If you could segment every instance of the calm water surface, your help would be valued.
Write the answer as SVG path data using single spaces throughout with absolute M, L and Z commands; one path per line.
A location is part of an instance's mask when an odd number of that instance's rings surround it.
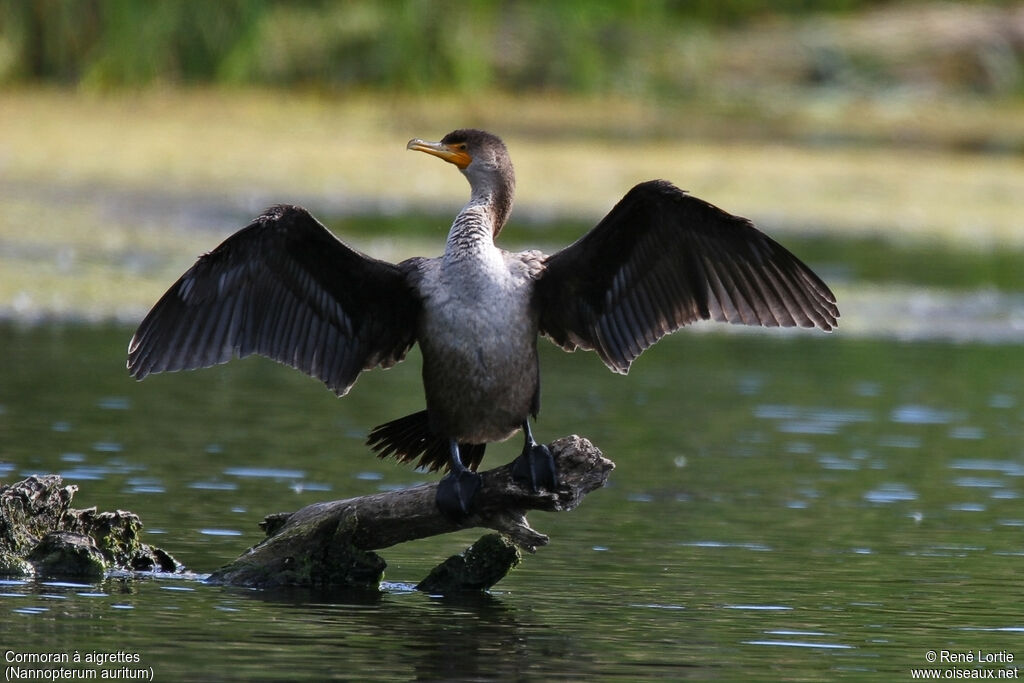
M 627 378 L 612 376 L 592 354 L 565 355 L 542 341 L 545 382 L 538 435 L 543 441 L 574 432 L 589 436 L 618 466 L 607 488 L 594 493 L 572 514 L 531 514 L 531 523 L 553 540 L 486 595 L 454 600 L 427 596 L 410 589 L 432 566 L 480 536 L 470 531 L 385 550 L 388 583 L 380 594 L 250 591 L 208 586 L 195 577 L 111 578 L 95 584 L 48 581 L 0 581 L 0 649 L 12 653 L 128 653 L 138 663 L 107 663 L 97 669 L 150 668 L 157 680 L 550 680 L 554 679 L 911 680 L 911 669 L 929 667 L 928 651 L 1013 656 L 1015 663 L 934 664 L 940 670 L 1013 667 L 1024 657 L 1024 460 L 1022 456 L 1024 348 L 1014 345 L 903 343 L 822 335 L 682 333 L 646 353 Z M 210 572 L 261 538 L 257 523 L 268 513 L 425 481 L 429 476 L 371 457 L 361 443 L 369 427 L 422 407 L 417 357 L 387 372 L 365 373 L 351 395 L 338 401 L 318 383 L 268 361 L 253 359 L 201 372 L 158 376 L 136 384 L 122 367 L 129 329 L 56 325 L 23 329 L 0 325 L 0 480 L 9 482 L 33 473 L 58 472 L 80 488 L 75 505 L 131 509 L 143 517 L 149 541 L 166 549 L 199 575 Z M 489 449 L 486 465 L 495 466 L 516 456 L 515 441 Z

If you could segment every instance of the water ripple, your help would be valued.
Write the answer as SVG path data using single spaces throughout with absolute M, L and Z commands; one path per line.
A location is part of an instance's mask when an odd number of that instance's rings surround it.
M 981 440 L 986 437 L 986 433 L 984 429 L 966 425 L 952 427 L 949 432 L 949 437 L 953 439 L 962 440 Z
M 907 435 L 889 435 L 878 438 L 878 445 L 883 447 L 898 448 L 915 449 L 921 447 L 921 438 Z
M 779 421 L 776 428 L 779 432 L 796 434 L 829 435 L 838 433 L 841 428 L 847 424 L 871 422 L 874 418 L 870 411 L 858 409 L 823 407 L 811 407 L 783 404 L 763 404 L 755 406 L 753 413 L 756 418 Z
M 129 398 L 122 396 L 101 397 L 97 402 L 98 407 L 107 410 L 127 410 L 131 408 L 131 401 Z
M 1001 488 L 1005 487 L 1005 483 L 1001 480 L 997 479 L 978 477 L 959 477 L 952 482 L 956 486 L 968 488 Z
M 745 644 L 775 646 L 828 649 L 855 649 L 854 646 L 842 644 L 795 641 L 771 640 L 755 640 L 751 641 L 741 641 Z
M 956 503 L 948 505 L 947 509 L 951 511 L 978 512 L 982 512 L 987 509 L 985 505 L 980 503 L 966 502 L 962 503 Z
M 303 470 L 266 467 L 232 467 L 224 470 L 224 475 L 251 478 L 299 479 L 306 476 L 306 472 Z
M 864 499 L 869 502 L 881 504 L 887 504 L 897 502 L 912 501 L 918 499 L 918 494 L 905 485 L 898 483 L 886 483 L 864 494 Z
M 984 459 L 959 459 L 952 461 L 949 465 L 949 469 L 968 470 L 991 471 L 999 472 L 1011 476 L 1024 476 L 1024 463 L 1008 460 Z
M 188 488 L 200 490 L 225 491 L 234 491 L 238 489 L 238 485 L 232 482 L 202 481 L 188 483 Z
M 910 404 L 895 408 L 890 416 L 891 422 L 907 424 L 948 424 L 956 419 L 956 414 L 951 411 L 932 408 L 928 406 L 914 404 Z
M 753 542 L 732 542 L 710 541 L 695 541 L 691 542 L 681 542 L 680 546 L 706 548 L 735 548 L 759 551 L 771 551 L 772 548 L 764 544 Z

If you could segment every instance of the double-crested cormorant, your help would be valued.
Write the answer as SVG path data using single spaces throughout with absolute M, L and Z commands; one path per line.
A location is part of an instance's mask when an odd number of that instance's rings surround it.
M 151 309 L 129 344 L 128 369 L 137 380 L 156 372 L 200 368 L 258 352 L 319 379 L 340 396 L 348 392 L 362 370 L 397 364 L 416 341 L 421 346 L 426 410 L 374 427 L 367 442 L 381 457 L 392 456 L 432 470 L 449 468 L 438 490 L 438 506 L 453 517 L 466 514 L 481 481 L 476 471 L 487 443 L 506 439 L 522 428 L 526 444 L 513 469 L 517 480 L 533 489 L 554 487 L 557 478 L 550 453 L 532 437 L 528 420 L 539 408 L 539 375 L 536 340 L 541 333 L 566 350 L 593 349 L 612 371 L 625 374 L 633 360 L 662 336 L 702 318 L 750 325 L 834 328 L 839 314 L 832 291 L 805 264 L 746 220 L 730 214 L 659 179 L 634 186 L 597 226 L 569 247 L 549 256 L 536 251 L 509 253 L 494 244 L 511 211 L 515 175 L 504 143 L 494 134 L 470 129 L 451 132 L 438 143 L 412 139 L 406 148 L 434 155 L 457 166 L 470 182 L 471 196 L 452 224 L 443 255 L 393 264 L 367 257 L 342 243 L 300 206 L 275 205 L 196 262 Z

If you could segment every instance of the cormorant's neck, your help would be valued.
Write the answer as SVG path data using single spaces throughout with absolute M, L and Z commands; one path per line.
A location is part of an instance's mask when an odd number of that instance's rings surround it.
M 506 222 L 511 212 L 515 188 L 514 177 L 509 169 L 507 173 L 501 174 L 494 183 L 482 188 L 473 188 L 470 202 L 479 201 L 486 205 L 491 215 L 493 230 L 493 239 L 496 239 Z
M 456 217 L 449 232 L 445 250 L 446 258 L 454 258 L 458 260 L 467 255 L 494 249 L 494 233 L 493 218 L 488 204 L 471 200 L 459 213 Z
M 472 247 L 491 247 L 506 222 L 511 211 L 514 195 L 515 180 L 510 167 L 498 169 L 492 167 L 481 169 L 471 168 L 463 171 L 472 186 L 470 200 L 455 219 L 448 237 L 447 251 L 463 251 Z

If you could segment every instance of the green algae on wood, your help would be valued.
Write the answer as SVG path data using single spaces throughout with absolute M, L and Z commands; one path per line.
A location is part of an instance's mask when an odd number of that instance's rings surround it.
M 0 488 L 0 576 L 58 576 L 96 579 L 113 570 L 173 572 L 181 571 L 183 567 L 168 552 L 141 542 L 142 521 L 134 513 L 123 511 L 99 512 L 94 508 L 80 510 L 70 507 L 78 487 L 65 484 L 59 475 L 33 476 Z
M 378 589 L 387 563 L 373 551 L 358 548 L 350 541 L 356 522 L 351 518 L 339 520 L 335 518 L 314 519 L 290 525 L 281 524 L 281 515 L 270 515 L 262 526 L 267 533 L 267 538 L 231 563 L 213 573 L 208 579 L 209 583 L 264 588 L 295 586 L 322 588 Z M 262 552 L 264 544 L 272 544 L 274 552 Z
M 416 586 L 417 590 L 435 594 L 449 594 L 467 591 L 476 591 L 487 590 L 507 575 L 509 571 L 520 563 L 522 558 L 520 551 L 508 538 L 500 534 L 486 534 L 461 554 L 452 556 L 433 569 L 427 577 Z

